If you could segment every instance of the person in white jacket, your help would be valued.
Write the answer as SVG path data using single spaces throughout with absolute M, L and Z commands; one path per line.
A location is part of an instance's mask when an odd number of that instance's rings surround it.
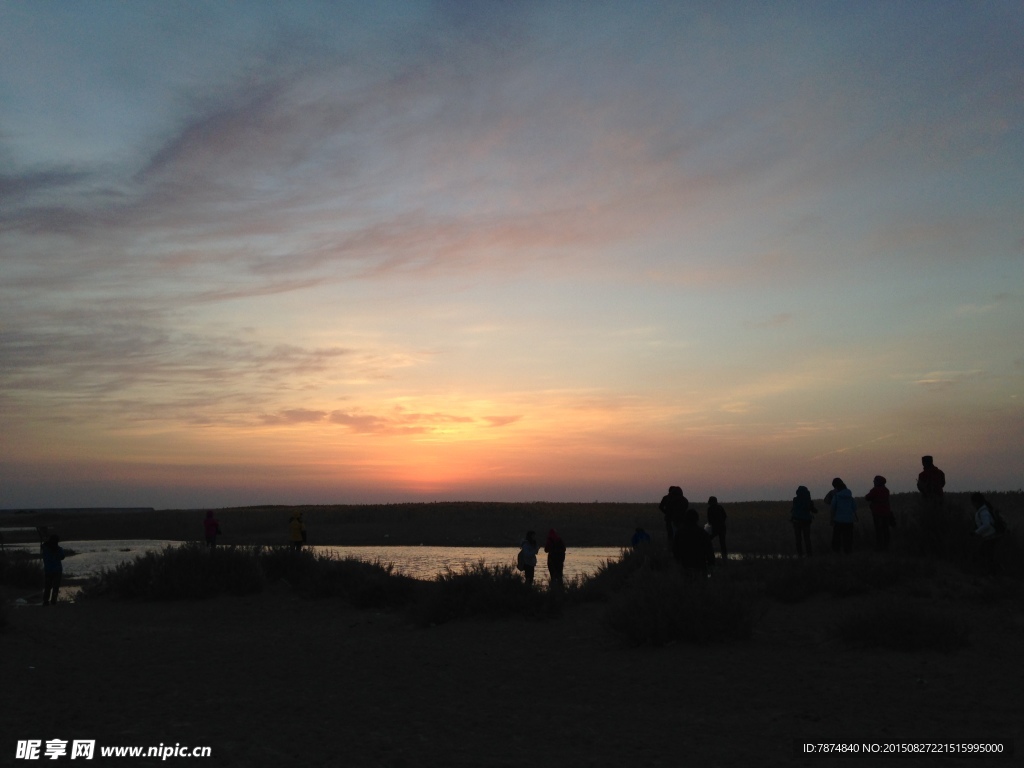
M 996 555 L 996 548 L 998 537 L 993 514 L 989 503 L 980 492 L 971 493 L 970 500 L 975 509 L 974 522 L 975 526 L 974 535 L 979 541 L 976 557 L 979 564 L 986 570 L 994 575 L 998 575 L 1001 571 Z
M 534 531 L 531 530 L 526 533 L 526 538 L 521 542 L 519 555 L 517 557 L 517 567 L 524 572 L 524 579 L 528 585 L 532 585 L 534 578 L 535 569 L 537 564 L 537 556 L 540 548 L 536 540 Z

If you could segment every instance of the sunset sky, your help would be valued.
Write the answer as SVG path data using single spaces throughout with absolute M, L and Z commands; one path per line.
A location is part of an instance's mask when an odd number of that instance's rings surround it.
M 675 483 L 693 500 L 782 499 L 803 483 L 820 497 L 837 474 L 859 495 L 882 473 L 893 491 L 912 490 L 923 454 L 933 454 L 953 490 L 1017 490 L 1024 482 L 1024 7 L 1020 2 L 250 2 L 0 2 L 0 508 L 122 505 L 166 507 L 451 500 L 656 501 Z

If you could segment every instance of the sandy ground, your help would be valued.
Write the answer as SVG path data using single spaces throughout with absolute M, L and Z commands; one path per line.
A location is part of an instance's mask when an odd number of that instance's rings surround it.
M 824 595 L 793 607 L 769 602 L 752 640 L 708 648 L 680 644 L 657 648 L 625 648 L 604 624 L 604 605 L 573 606 L 559 619 L 534 621 L 516 619 L 465 621 L 422 630 L 406 622 L 401 614 L 357 611 L 335 600 L 313 601 L 277 588 L 261 595 L 196 602 L 150 603 L 107 600 L 14 609 L 0 641 L 3 675 L 1 764 L 34 764 L 13 759 L 18 739 L 95 739 L 99 745 L 210 745 L 214 756 L 200 761 L 170 758 L 166 763 L 237 766 L 729 766 L 820 765 L 845 758 L 794 757 L 794 742 L 907 742 L 1015 740 L 1019 759 L 1024 718 L 1021 655 L 1024 620 L 1019 606 L 1004 603 L 960 606 L 974 626 L 971 648 L 950 654 L 857 650 L 828 638 L 827 626 L 871 596 L 841 600 Z M 870 759 L 861 764 L 956 765 L 977 760 L 934 758 Z M 157 765 L 161 761 L 123 758 L 106 765 Z

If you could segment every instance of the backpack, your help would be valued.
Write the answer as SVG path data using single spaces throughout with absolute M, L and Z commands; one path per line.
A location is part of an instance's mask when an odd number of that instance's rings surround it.
M 529 556 L 524 549 L 521 549 L 517 555 L 516 564 L 517 571 L 526 571 L 529 566 Z

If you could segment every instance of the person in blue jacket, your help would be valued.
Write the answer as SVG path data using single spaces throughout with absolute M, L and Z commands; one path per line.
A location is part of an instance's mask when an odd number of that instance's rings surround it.
M 854 525 L 857 520 L 856 503 L 852 493 L 839 477 L 833 479 L 832 484 L 833 490 L 826 495 L 825 500 L 830 506 L 831 514 L 831 523 L 833 527 L 832 544 L 833 552 L 842 552 L 848 554 L 852 551 L 852 545 Z
M 64 549 L 59 546 L 59 537 L 53 533 L 41 547 L 44 570 L 44 582 L 43 605 L 56 604 L 61 583 L 63 570 L 62 562 L 65 557 Z
M 643 527 L 638 526 L 635 529 L 634 533 L 631 538 L 631 547 L 635 549 L 651 542 L 651 538 L 650 536 Z

